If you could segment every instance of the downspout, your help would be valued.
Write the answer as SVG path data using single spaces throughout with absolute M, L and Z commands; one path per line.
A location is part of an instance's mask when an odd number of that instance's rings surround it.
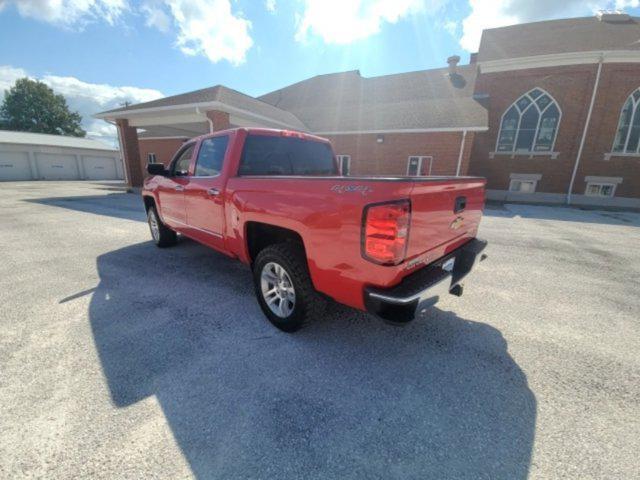
M 123 145 L 121 136 L 120 129 L 116 122 L 104 119 L 107 123 L 114 125 L 116 128 L 118 140 L 120 151 L 122 158 L 122 165 L 124 180 L 127 185 L 130 185 L 128 179 L 127 169 L 125 165 L 125 157 Z
M 604 57 L 604 53 L 600 55 L 596 77 L 585 124 L 582 137 L 577 155 L 568 190 L 566 200 L 567 205 L 571 205 L 571 196 L 580 161 L 590 124 L 590 122 L 599 84 Z
M 460 173 L 463 156 L 464 150 L 465 141 L 467 133 L 467 129 L 463 130 L 463 131 L 460 148 L 457 166 L 456 172 L 456 176 L 460 176 Z
M 214 127 L 213 122 L 206 114 L 206 113 L 201 111 L 199 107 L 196 107 L 195 110 L 196 110 L 196 114 L 200 115 L 204 115 L 209 124 L 210 132 L 208 133 L 214 133 Z

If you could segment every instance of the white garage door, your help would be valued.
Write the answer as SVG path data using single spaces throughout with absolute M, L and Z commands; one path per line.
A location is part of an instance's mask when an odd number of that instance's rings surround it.
M 26 152 L 4 152 L 0 151 L 0 180 L 28 180 L 32 178 L 29 164 L 28 155 Z
M 74 155 L 49 154 L 41 153 L 37 153 L 36 156 L 39 175 L 40 179 L 51 180 L 74 180 L 79 178 L 79 173 L 77 167 L 76 160 Z
M 116 162 L 114 158 L 97 156 L 83 156 L 82 159 L 85 178 L 89 180 L 114 180 L 118 178 L 116 167 Z

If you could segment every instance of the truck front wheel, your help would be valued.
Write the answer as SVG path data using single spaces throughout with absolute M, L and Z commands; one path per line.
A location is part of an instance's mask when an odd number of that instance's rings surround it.
M 162 223 L 157 213 L 155 206 L 149 206 L 147 213 L 148 222 L 152 237 L 153 240 L 158 247 L 167 247 L 173 245 L 177 242 L 177 234 L 172 230 Z
M 304 249 L 296 243 L 287 242 L 266 247 L 258 255 L 253 266 L 253 275 L 256 294 L 260 307 L 271 323 L 279 329 L 286 332 L 294 332 L 300 329 L 308 321 L 320 313 L 323 305 L 323 301 L 313 287 L 308 270 Z

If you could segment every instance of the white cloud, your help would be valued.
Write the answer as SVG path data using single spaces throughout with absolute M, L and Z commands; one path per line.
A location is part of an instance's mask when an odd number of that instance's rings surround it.
M 26 70 L 20 68 L 16 68 L 9 66 L 0 66 L 0 97 L 4 99 L 4 92 L 10 88 L 14 84 L 17 79 L 27 77 L 29 76 Z M 0 8 L 2 7 L 2 3 L 0 3 Z
M 0 10 L 9 5 L 14 5 L 21 16 L 30 18 L 66 27 L 81 25 L 89 21 L 102 19 L 112 25 L 128 7 L 127 0 L 3 0 L 0 4 Z
M 632 8 L 636 8 L 640 7 L 640 0 L 616 0 L 615 4 L 615 8 L 618 9 Z
M 176 42 L 179 49 L 184 53 L 191 56 L 202 55 L 214 63 L 225 59 L 234 65 L 239 65 L 245 62 L 247 52 L 254 43 L 249 33 L 251 22 L 232 12 L 230 0 L 164 0 L 177 27 L 178 32 Z
M 146 0 L 142 2 L 135 2 L 128 0 L 0 0 L 0 11 L 9 6 L 15 7 L 21 16 L 46 22 L 65 28 L 81 28 L 91 22 L 104 21 L 113 26 L 125 13 L 137 12 L 142 15 L 146 25 L 167 33 L 175 26 L 176 34 L 176 46 L 188 56 L 203 55 L 213 62 L 226 60 L 236 66 L 246 61 L 246 54 L 253 44 L 250 34 L 251 22 L 240 15 L 232 11 L 231 0 Z M 267 8 L 275 8 L 275 0 L 267 0 Z
M 171 20 L 168 14 L 162 9 L 159 0 L 149 1 L 142 4 L 140 9 L 145 18 L 145 25 L 149 27 L 153 27 L 164 33 L 169 32 L 171 25 Z
M 424 11 L 426 6 L 424 0 L 304 0 L 304 10 L 299 20 L 295 39 L 299 41 L 305 41 L 309 35 L 315 35 L 321 38 L 325 43 L 345 44 L 374 35 L 379 32 L 383 23 L 395 23 L 401 18 L 417 12 Z
M 271 13 L 275 13 L 276 11 L 276 0 L 265 0 L 265 7 L 267 11 Z
M 452 20 L 448 20 L 444 22 L 443 26 L 444 30 L 448 32 L 451 36 L 456 36 L 458 30 L 459 24 L 457 21 Z
M 37 79 L 48 85 L 58 94 L 64 95 L 71 110 L 79 112 L 82 117 L 82 125 L 90 137 L 103 139 L 112 145 L 115 141 L 116 133 L 115 127 L 101 120 L 90 118 L 94 113 L 119 107 L 125 102 L 136 103 L 153 100 L 162 97 L 162 93 L 156 90 L 127 86 L 114 86 L 106 84 L 98 84 L 85 82 L 73 77 L 66 77 L 51 75 L 46 75 Z M 35 78 L 23 69 L 10 66 L 0 66 L 0 85 L 1 97 L 5 90 L 12 86 L 16 79 L 26 77 Z
M 477 51 L 483 29 L 499 27 L 528 22 L 571 17 L 592 15 L 597 11 L 603 9 L 620 9 L 640 6 L 640 0 L 539 0 L 535 1 L 527 0 L 468 0 L 472 12 L 462 21 L 463 34 L 460 40 L 460 44 L 466 51 Z

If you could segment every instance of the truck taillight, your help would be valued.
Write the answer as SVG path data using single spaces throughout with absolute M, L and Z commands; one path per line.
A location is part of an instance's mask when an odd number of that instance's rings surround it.
M 366 207 L 363 214 L 362 241 L 362 253 L 365 258 L 376 263 L 387 265 L 397 265 L 403 261 L 406 253 L 409 231 L 411 206 L 409 200 L 403 200 L 380 204 L 373 204 Z

